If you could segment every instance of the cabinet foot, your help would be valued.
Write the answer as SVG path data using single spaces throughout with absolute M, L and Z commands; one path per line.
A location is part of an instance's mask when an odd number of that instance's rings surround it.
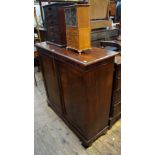
M 93 144 L 90 144 L 82 142 L 82 144 L 81 145 L 86 149 L 92 145 Z

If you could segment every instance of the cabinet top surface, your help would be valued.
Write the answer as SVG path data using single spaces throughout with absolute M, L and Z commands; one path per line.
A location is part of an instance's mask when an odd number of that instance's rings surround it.
M 65 48 L 61 48 L 54 45 L 49 44 L 45 42 L 40 42 L 42 43 L 38 43 L 37 42 L 36 47 L 38 47 L 42 49 L 46 50 L 50 53 L 54 55 L 62 57 L 80 64 L 81 65 L 85 66 L 96 63 L 96 62 L 103 61 L 111 57 L 115 57 L 113 56 L 118 55 L 118 52 L 110 51 L 101 48 L 93 47 L 92 48 L 92 49 L 84 51 L 80 54 L 79 53 L 74 51 L 68 50 Z M 39 49 L 38 51 L 40 51 Z

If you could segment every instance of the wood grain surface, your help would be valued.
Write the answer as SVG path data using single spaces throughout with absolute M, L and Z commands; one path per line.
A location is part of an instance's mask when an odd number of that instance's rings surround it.
M 106 135 L 102 136 L 97 140 L 94 142 L 92 146 L 87 149 L 81 146 L 81 142 L 80 141 L 77 137 L 67 126 L 55 113 L 51 108 L 47 106 L 45 89 L 43 83 L 41 72 L 36 72 L 36 77 L 38 86 L 36 88 L 34 85 L 34 155 L 120 155 L 121 153 L 121 143 L 120 145 L 121 139 L 121 130 L 120 125 L 121 127 L 121 122 L 119 121 L 108 131 Z
M 46 48 L 40 44 L 37 48 L 39 52 L 41 67 L 44 79 L 45 89 L 46 87 L 48 105 L 57 113 L 82 141 L 84 146 L 87 147 L 91 145 L 98 137 L 106 133 L 108 129 L 109 116 L 111 99 L 113 78 L 114 64 L 114 57 L 117 53 L 98 48 L 92 50 L 88 50 L 88 54 L 81 54 L 81 59 L 77 59 L 78 54 L 72 51 L 68 51 L 63 48 L 59 48 L 55 46 L 51 46 Z M 65 52 L 70 52 L 66 58 Z M 83 63 L 82 58 L 86 58 Z

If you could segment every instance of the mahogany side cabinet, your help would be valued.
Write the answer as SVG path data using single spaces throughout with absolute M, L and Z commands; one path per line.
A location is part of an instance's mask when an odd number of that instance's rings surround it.
M 114 67 L 114 57 L 119 53 L 95 47 L 90 50 L 87 50 L 80 54 L 73 51 L 68 50 L 65 48 L 61 48 L 57 46 L 44 42 L 40 43 L 37 43 L 36 47 L 39 54 L 44 83 L 47 95 L 48 105 L 55 111 L 57 115 L 64 120 L 64 121 L 79 138 L 82 142 L 83 146 L 87 147 L 91 145 L 100 135 L 105 134 L 109 127 L 108 123 L 109 119 L 110 107 L 112 90 L 112 86 Z

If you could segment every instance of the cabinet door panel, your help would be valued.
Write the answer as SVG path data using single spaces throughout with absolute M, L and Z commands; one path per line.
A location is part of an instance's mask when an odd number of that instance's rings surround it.
M 46 87 L 48 99 L 49 99 L 50 103 L 54 105 L 57 110 L 61 112 L 61 103 L 59 89 L 57 74 L 56 67 L 54 59 L 44 55 L 41 55 L 41 60 L 43 67 L 42 66 L 43 70 L 44 82 Z
M 101 67 L 95 70 L 88 72 L 79 71 L 65 64 L 61 64 L 60 69 L 61 78 L 62 84 L 62 89 L 64 97 L 64 100 L 66 115 L 65 117 L 73 124 L 78 128 L 78 130 L 82 132 L 86 139 L 89 139 L 107 127 L 108 123 L 110 107 L 111 97 L 112 84 L 113 70 L 113 64 L 108 64 Z

